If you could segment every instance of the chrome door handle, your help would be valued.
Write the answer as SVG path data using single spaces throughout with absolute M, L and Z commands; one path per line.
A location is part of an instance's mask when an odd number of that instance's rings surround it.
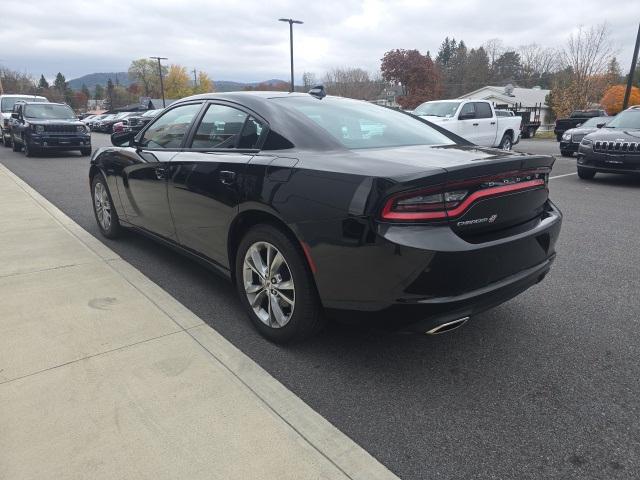
M 220 171 L 219 174 L 220 181 L 225 185 L 231 185 L 235 183 L 236 175 L 236 173 L 232 171 L 228 171 L 224 170 L 226 171 Z

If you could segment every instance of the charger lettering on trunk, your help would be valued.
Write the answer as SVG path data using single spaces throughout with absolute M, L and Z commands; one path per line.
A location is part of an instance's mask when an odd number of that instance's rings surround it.
M 464 226 L 479 224 L 486 223 L 493 223 L 498 218 L 498 214 L 494 214 L 489 217 L 457 222 L 457 226 L 461 227 Z

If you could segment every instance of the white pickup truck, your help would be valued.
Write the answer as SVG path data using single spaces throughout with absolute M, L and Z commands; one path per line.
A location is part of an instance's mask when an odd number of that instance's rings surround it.
M 423 103 L 414 110 L 412 113 L 454 133 L 479 146 L 496 147 L 509 151 L 520 139 L 520 132 L 521 116 L 497 116 L 493 106 L 489 101 L 479 100 L 457 100 L 447 100 L 431 101 Z

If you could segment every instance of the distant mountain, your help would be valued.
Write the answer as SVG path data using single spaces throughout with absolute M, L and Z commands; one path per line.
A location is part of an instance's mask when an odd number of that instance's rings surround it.
M 104 73 L 96 73 L 88 74 L 78 78 L 67 81 L 68 85 L 71 89 L 78 90 L 81 88 L 84 83 L 92 92 L 94 90 L 96 85 L 99 84 L 105 87 L 110 78 L 115 85 L 116 81 L 121 85 L 125 87 L 129 86 L 131 84 L 127 72 L 108 72 Z
M 81 89 L 83 83 L 88 87 L 90 91 L 94 90 L 97 83 L 105 87 L 110 78 L 115 84 L 117 79 L 120 85 L 127 87 L 132 83 L 129 79 L 127 72 L 109 72 L 105 73 L 96 73 L 88 74 L 78 78 L 67 81 L 70 88 L 77 90 Z M 217 92 L 242 91 L 248 86 L 254 87 L 257 85 L 264 85 L 273 86 L 288 82 L 277 79 L 272 79 L 260 82 L 241 82 L 221 80 L 222 81 L 213 81 Z

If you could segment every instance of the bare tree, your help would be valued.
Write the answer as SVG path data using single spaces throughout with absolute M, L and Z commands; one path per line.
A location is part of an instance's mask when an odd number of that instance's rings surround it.
M 311 72 L 304 72 L 302 76 L 303 85 L 304 87 L 304 91 L 308 91 L 309 90 L 318 84 L 318 82 L 315 74 Z
M 366 70 L 359 68 L 346 67 L 348 68 L 334 68 L 327 72 L 322 80 L 328 94 L 366 100 L 373 100 L 377 98 L 383 90 L 384 86 L 380 81 L 373 81 Z
M 523 45 L 518 48 L 522 69 L 522 79 L 525 87 L 531 87 L 537 84 L 540 85 L 546 83 L 551 73 L 557 71 L 560 62 L 558 60 L 558 53 L 555 49 L 543 47 L 535 43 Z
M 493 66 L 495 62 L 507 49 L 506 49 L 502 40 L 498 38 L 493 38 L 486 41 L 482 46 L 487 54 L 489 59 L 490 65 Z

